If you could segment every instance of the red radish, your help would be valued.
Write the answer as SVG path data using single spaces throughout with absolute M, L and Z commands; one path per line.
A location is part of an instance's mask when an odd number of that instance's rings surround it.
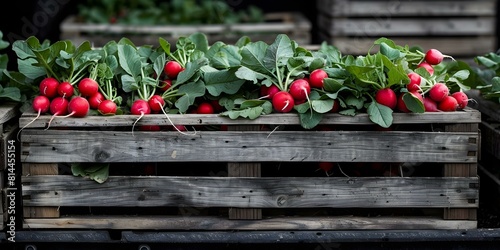
M 219 112 L 223 110 L 224 108 L 224 107 L 220 105 L 218 100 L 211 100 L 210 102 L 213 108 L 214 108 L 214 112 Z
M 42 80 L 39 85 L 39 93 L 51 99 L 57 96 L 57 89 L 59 85 L 59 81 L 55 78 L 51 77 L 47 77 Z
M 65 81 L 59 84 L 57 88 L 58 95 L 66 98 L 70 98 L 73 96 L 74 92 L 74 87 L 69 82 Z
M 424 98 L 424 102 L 423 102 L 425 110 L 425 112 L 438 112 L 439 110 L 435 101 L 430 98 Z
M 32 107 L 35 112 L 37 112 L 37 116 L 31 121 L 21 128 L 19 130 L 17 134 L 17 137 L 19 141 L 19 135 L 21 131 L 32 123 L 37 119 L 41 116 L 40 115 L 48 112 L 50 107 L 50 99 L 47 97 L 43 95 L 39 95 L 34 98 L 32 103 Z
M 156 113 L 161 111 L 162 110 L 165 103 L 164 99 L 159 95 L 154 95 L 148 100 L 148 104 L 152 112 Z
M 311 92 L 310 86 L 309 82 L 303 79 L 297 79 L 292 82 L 290 86 L 289 92 L 295 100 L 306 100 Z
M 164 72 L 170 80 L 171 79 L 176 79 L 179 73 L 185 69 L 176 61 L 171 60 L 166 63 L 164 67 Z
M 158 125 L 144 125 L 139 127 L 139 130 L 144 131 L 160 131 L 161 129 L 162 128 Z
M 52 116 L 48 123 L 47 129 L 49 128 L 52 121 L 56 116 L 62 116 L 67 115 L 68 111 L 68 106 L 69 102 L 66 98 L 62 97 L 55 97 L 55 98 L 51 100 L 50 107 L 49 109 Z
M 161 91 L 165 91 L 169 89 L 172 85 L 172 81 L 171 79 L 168 79 L 161 81 L 161 85 L 159 87 Z
M 196 113 L 201 114 L 212 114 L 214 113 L 214 109 L 211 103 L 207 102 L 203 102 L 199 104 L 197 108 Z
M 68 109 L 67 111 L 69 101 L 66 99 L 62 97 L 55 97 L 55 98 L 51 100 L 50 108 L 50 112 L 52 115 L 59 116 L 66 115 L 68 111 Z
M 280 91 L 280 89 L 274 84 L 269 87 L 262 85 L 260 88 L 260 92 L 261 98 L 263 98 L 272 99 L 272 98 L 276 93 Z
M 328 76 L 325 70 L 321 69 L 316 69 L 311 72 L 309 78 L 309 82 L 312 88 L 323 88 L 324 83 L 323 80 L 328 77 Z
M 429 63 L 424 61 L 425 62 L 421 62 L 417 67 L 418 68 L 422 67 L 425 68 L 430 75 L 433 75 L 434 71 L 434 68 Z
M 469 99 L 468 98 L 467 94 L 461 91 L 458 91 L 451 94 L 451 96 L 455 98 L 457 100 L 458 104 L 458 110 L 461 110 L 467 107 Z
M 98 92 L 99 88 L 99 86 L 96 80 L 95 80 L 91 78 L 88 77 L 81 79 L 78 85 L 78 89 L 82 96 L 87 97 L 89 97 L 93 95 Z
M 117 110 L 117 104 L 111 100 L 103 100 L 99 105 L 97 109 L 100 114 L 105 115 L 112 115 L 116 114 Z
M 33 99 L 32 106 L 33 110 L 39 114 L 42 114 L 48 112 L 50 107 L 50 99 L 47 97 L 43 95 L 38 95 Z
M 395 91 L 390 88 L 385 88 L 381 89 L 376 92 L 375 99 L 377 103 L 384 105 L 392 109 L 395 109 L 397 104 L 397 97 Z
M 131 111 L 131 114 L 136 115 L 140 115 L 140 116 L 133 124 L 132 129 L 132 133 L 134 130 L 134 128 L 136 124 L 144 115 L 152 113 L 151 112 L 151 111 L 148 101 L 141 99 L 137 99 L 132 103 L 130 111 Z
M 318 167 L 326 172 L 330 171 L 334 166 L 335 165 L 331 162 L 319 162 L 318 165 Z
M 280 91 L 273 96 L 272 101 L 273 107 L 276 111 L 285 113 L 289 112 L 293 109 L 294 105 L 294 99 L 291 94 L 286 91 Z
M 88 98 L 89 104 L 91 109 L 97 109 L 101 102 L 105 100 L 105 96 L 100 92 L 96 92 L 96 93 L 89 97 Z
M 407 74 L 410 80 L 410 84 L 409 82 L 406 87 L 407 87 L 408 91 L 416 91 L 420 90 L 421 80 L 421 76 L 415 72 L 411 72 Z
M 450 96 L 446 96 L 443 100 L 438 103 L 438 109 L 442 111 L 448 112 L 455 111 L 458 109 L 458 103 L 456 99 L 454 97 Z
M 444 58 L 443 54 L 438 50 L 436 49 L 430 49 L 426 52 L 425 57 L 425 61 L 430 64 L 432 65 L 436 65 L 442 62 Z
M 445 97 L 449 95 L 449 90 L 448 86 L 443 83 L 436 83 L 429 89 L 428 94 L 430 98 L 437 102 L 438 102 L 442 101 Z
M 80 96 L 76 96 L 70 100 L 68 104 L 68 115 L 65 116 L 67 117 L 71 117 L 69 116 L 76 117 L 84 117 L 87 115 L 90 108 L 88 100 L 85 98 Z

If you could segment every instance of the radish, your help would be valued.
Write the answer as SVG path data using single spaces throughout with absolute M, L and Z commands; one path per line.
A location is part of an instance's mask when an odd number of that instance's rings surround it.
M 151 112 L 151 111 L 148 101 L 142 99 L 138 99 L 133 102 L 130 110 L 132 115 L 140 115 L 140 116 L 134 123 L 132 127 L 132 133 L 136 124 L 144 115 L 152 113 Z
M 117 104 L 111 100 L 104 100 L 99 104 L 97 109 L 100 114 L 105 115 L 112 115 L 116 114 L 117 110 Z
M 165 91 L 169 89 L 172 85 L 172 81 L 171 79 L 168 79 L 161 81 L 162 85 L 160 87 L 159 85 L 160 90 L 164 92 Z
M 332 162 L 318 162 L 318 167 L 324 171 L 327 176 L 330 176 L 330 173 L 334 166 L 334 163 Z
M 57 89 L 59 85 L 59 81 L 55 78 L 51 77 L 47 77 L 42 80 L 39 85 L 39 93 L 51 99 L 55 97 L 56 97 L 58 92 Z
M 400 93 L 400 94 L 397 98 L 397 104 L 396 108 L 401 111 L 406 113 L 411 112 L 407 107 L 405 103 L 404 102 L 403 97 L 405 93 Z M 408 94 L 412 94 L 415 97 L 419 99 L 422 103 L 424 102 L 424 98 L 423 97 L 419 92 L 415 91 L 413 92 L 408 92 Z
M 457 100 L 453 97 L 448 95 L 441 101 L 438 104 L 438 109 L 442 111 L 448 112 L 455 111 L 458 109 L 458 104 Z
M 73 96 L 74 92 L 74 87 L 69 82 L 65 81 L 63 82 L 62 82 L 58 85 L 57 90 L 58 95 L 66 98 L 70 98 Z
M 170 80 L 171 79 L 176 79 L 179 73 L 184 70 L 184 69 L 179 62 L 172 60 L 166 63 L 164 67 L 164 72 Z
M 408 91 L 415 91 L 420 90 L 421 80 L 421 76 L 415 72 L 411 72 L 407 74 L 410 80 L 410 84 L 409 82 L 406 87 L 407 87 Z
M 449 88 L 443 83 L 436 83 L 429 89 L 428 94 L 430 98 L 437 102 L 438 102 L 442 101 L 445 97 L 449 95 Z
M 469 99 L 468 98 L 467 94 L 461 91 L 458 91 L 451 94 L 451 96 L 455 98 L 457 100 L 458 104 L 458 110 L 463 110 L 468 104 Z
M 98 107 L 102 101 L 104 101 L 106 99 L 104 95 L 100 92 L 99 91 L 92 95 L 93 96 L 88 97 L 89 104 L 91 109 L 98 109 Z
M 425 112 L 438 112 L 439 110 L 435 101 L 430 98 L 424 98 L 424 102 L 423 102 L 425 110 Z
M 309 78 L 309 82 L 312 88 L 323 88 L 324 83 L 324 79 L 328 77 L 327 72 L 322 69 L 316 69 L 311 72 Z
M 423 67 L 424 68 L 425 68 L 430 75 L 433 75 L 434 71 L 434 69 L 432 65 L 425 61 L 424 61 L 419 64 L 418 64 L 417 68 Z
M 213 114 L 214 112 L 214 108 L 211 103 L 207 102 L 203 102 L 199 104 L 197 108 L 196 113 L 201 114 Z
M 32 107 L 35 112 L 37 112 L 37 116 L 31 121 L 21 128 L 19 130 L 17 134 L 17 137 L 19 141 L 19 135 L 21 131 L 22 130 L 26 127 L 28 126 L 41 116 L 40 115 L 48 112 L 50 107 L 50 103 L 51 103 L 49 98 L 43 95 L 39 95 L 34 98 L 32 103 Z
M 165 104 L 165 102 L 163 98 L 159 95 L 154 94 L 148 101 L 148 104 L 151 110 L 151 112 L 156 113 L 160 112 Z
M 273 107 L 276 111 L 285 113 L 289 112 L 293 109 L 294 105 L 294 99 L 292 95 L 286 91 L 280 91 L 274 95 L 272 99 L 272 103 Z
M 87 97 L 89 97 L 93 95 L 98 92 L 99 88 L 99 85 L 96 80 L 93 79 L 89 77 L 88 77 L 81 79 L 78 85 L 78 89 L 82 96 Z
M 384 105 L 392 109 L 395 109 L 397 104 L 397 97 L 395 91 L 390 88 L 382 88 L 384 89 L 380 89 L 376 92 L 375 99 L 377 103 Z
M 49 109 L 52 116 L 48 123 L 46 130 L 49 128 L 52 121 L 56 116 L 62 116 L 67 115 L 68 111 L 68 106 L 69 102 L 66 98 L 62 97 L 55 97 L 55 98 L 51 100 L 50 107 Z
M 261 98 L 263 98 L 272 99 L 275 94 L 281 90 L 274 84 L 269 87 L 265 86 L 266 85 L 261 85 L 260 90 L 260 94 Z
M 331 110 L 330 111 L 331 113 L 335 113 L 339 111 L 340 109 L 340 104 L 338 100 L 339 99 L 334 99 L 334 104 Z
M 300 101 L 301 100 L 306 100 L 311 92 L 310 86 L 309 82 L 303 79 L 297 79 L 291 83 L 289 90 L 290 95 L 296 100 Z
M 88 100 L 85 98 L 80 96 L 76 96 L 70 100 L 68 104 L 68 115 L 64 116 L 66 117 L 84 117 L 87 115 L 90 108 Z

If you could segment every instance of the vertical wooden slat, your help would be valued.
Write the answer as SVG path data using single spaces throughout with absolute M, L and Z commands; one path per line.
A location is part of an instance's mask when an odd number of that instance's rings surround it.
M 261 163 L 235 163 L 229 162 L 227 165 L 229 177 L 261 177 Z M 256 219 L 262 219 L 262 209 L 257 209 L 251 208 L 247 209 L 237 208 L 229 208 L 228 215 L 230 219 L 249 219 L 247 220 Z M 228 130 L 237 131 L 258 131 L 260 126 L 248 126 L 242 125 L 240 126 L 228 126 Z
M 30 164 L 24 163 L 22 167 L 22 172 L 23 176 L 32 175 L 30 176 L 37 175 L 58 175 L 58 164 L 54 163 L 48 164 Z M 60 215 L 58 207 L 30 207 L 24 206 L 23 208 L 24 218 L 58 218 Z
M 464 163 L 444 164 L 444 177 L 476 177 L 478 173 L 477 172 L 477 161 L 473 163 Z M 477 220 L 477 208 L 445 208 L 444 213 L 444 219 L 455 220 L 463 219 L 468 220 Z M 455 124 L 451 125 L 445 125 L 445 132 L 479 132 L 479 124 Z M 478 155 L 479 149 L 479 141 L 471 142 L 472 143 L 476 143 L 478 146 L 477 151 L 469 153 Z M 478 204 L 480 201 L 474 201 Z

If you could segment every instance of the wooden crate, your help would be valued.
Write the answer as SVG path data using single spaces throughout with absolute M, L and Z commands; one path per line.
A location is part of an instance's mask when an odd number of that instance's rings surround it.
M 284 33 L 300 44 L 311 44 L 311 22 L 301 12 L 277 12 L 265 14 L 266 22 L 262 23 L 233 24 L 229 25 L 222 24 L 204 25 L 173 25 L 141 26 L 114 24 L 89 24 L 76 22 L 76 16 L 69 16 L 61 23 L 60 27 L 61 33 L 60 38 L 70 40 L 76 44 L 79 44 L 85 41 L 90 41 L 94 46 L 99 47 L 112 40 L 117 41 L 123 37 L 129 38 L 137 45 L 141 45 L 148 44 L 158 46 L 158 38 L 161 37 L 167 40 L 174 46 L 179 37 L 186 36 L 196 32 L 201 32 L 207 35 L 209 43 L 220 41 L 230 44 L 235 43 L 241 36 L 246 35 L 250 37 L 253 41 L 263 41 L 268 43 L 272 43 L 278 34 Z
M 9 150 L 9 146 L 13 145 L 11 142 L 16 140 L 15 136 L 17 131 L 17 119 L 20 114 L 18 110 L 18 105 L 15 103 L 2 103 L 0 106 L 0 191 L 0 199 L 1 203 L 0 208 L 0 230 L 4 229 L 9 218 L 8 217 L 9 205 L 7 195 L 7 188 L 16 188 L 16 186 L 11 186 L 7 179 L 9 175 L 15 174 L 15 167 L 13 168 L 9 167 L 9 158 L 11 161 L 12 151 L 12 146 Z M 18 146 L 16 141 L 14 146 Z
M 169 116 L 172 123 L 197 127 L 197 135 L 184 135 L 174 130 L 150 131 L 130 130 L 137 117 L 128 115 L 54 119 L 49 130 L 43 130 L 50 117 L 43 116 L 21 131 L 21 152 L 23 168 L 22 187 L 25 229 L 197 230 L 265 230 L 436 229 L 471 229 L 477 227 L 476 211 L 479 199 L 477 165 L 480 113 L 472 108 L 462 111 L 443 113 L 409 114 L 395 113 L 393 131 L 378 131 L 365 113 L 353 117 L 327 113 L 317 129 L 305 130 L 301 128 L 297 114 L 272 114 L 252 120 L 242 119 L 234 120 L 216 115 L 187 114 Z M 89 179 L 72 176 L 65 168 L 65 164 L 79 162 L 110 163 L 112 169 L 118 172 L 101 184 Z M 353 171 L 358 165 L 377 163 L 396 164 L 404 162 L 414 163 L 417 174 L 401 176 L 355 175 Z M 143 117 L 136 126 L 152 124 L 168 127 L 170 123 L 164 116 L 155 114 Z M 328 176 L 317 169 L 317 162 L 336 162 L 340 167 Z M 155 174 L 135 174 L 132 169 L 146 165 L 156 166 Z M 21 128 L 36 116 L 32 113 L 24 113 L 19 120 Z M 218 129 L 227 125 L 227 130 Z
M 460 58 L 467 58 L 497 50 L 496 27 L 496 0 L 490 0 L 467 1 L 463 0 L 454 1 L 408 0 L 397 1 L 381 0 L 370 1 L 362 0 L 317 0 L 317 8 L 319 13 L 317 19 L 320 38 L 338 47 L 345 54 L 366 54 L 376 38 L 383 37 L 391 38 L 398 44 L 418 45 L 425 50 L 432 48 L 438 49 L 449 55 Z

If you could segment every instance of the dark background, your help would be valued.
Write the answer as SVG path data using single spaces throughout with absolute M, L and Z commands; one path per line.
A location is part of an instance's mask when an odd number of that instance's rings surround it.
M 41 41 L 45 39 L 52 41 L 58 41 L 60 33 L 59 28 L 60 23 L 69 15 L 76 14 L 78 4 L 83 1 L 59 0 L 41 0 L 33 1 L 18 0 L 9 2 L 10 8 L 2 8 L 0 15 L 0 29 L 3 33 L 3 39 L 12 43 L 17 40 L 24 40 L 31 36 L 35 36 Z M 302 12 L 311 21 L 312 27 L 312 44 L 318 44 L 315 28 L 316 20 L 315 14 L 316 10 L 316 0 L 304 1 L 266 0 L 226 0 L 227 3 L 236 10 L 245 8 L 249 5 L 254 5 L 260 8 L 265 12 L 294 11 Z M 4 53 L 8 54 L 10 58 L 16 58 L 13 52 L 8 49 Z M 9 69 L 15 69 L 15 62 L 9 61 Z

